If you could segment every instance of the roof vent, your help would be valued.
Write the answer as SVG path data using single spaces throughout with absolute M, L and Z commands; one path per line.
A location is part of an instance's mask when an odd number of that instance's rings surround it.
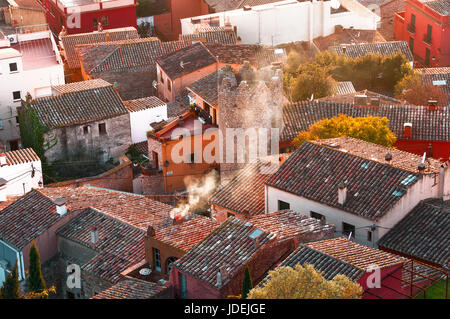
M 431 111 L 437 110 L 436 109 L 438 101 L 436 100 L 431 100 L 431 99 L 427 101 L 428 105 L 428 109 Z
M 0 167 L 7 165 L 6 154 L 2 153 L 4 154 L 0 154 Z
M 56 210 L 58 214 L 58 215 L 62 216 L 66 214 L 67 212 L 66 202 L 68 201 L 62 198 L 59 198 L 55 200 L 54 203 L 56 206 Z
M 338 202 L 340 205 L 344 205 L 346 200 L 347 194 L 347 188 L 345 184 L 344 183 L 340 183 L 338 186 Z
M 389 164 L 392 159 L 392 155 L 389 153 L 388 152 L 385 156 L 386 163 L 387 161 Z
M 404 123 L 404 137 L 409 138 L 411 137 L 412 133 L 412 123 Z
M 99 235 L 98 230 L 96 226 L 92 226 L 91 229 L 90 233 L 91 237 L 91 243 L 95 245 L 99 242 Z
M 424 163 L 420 163 L 418 166 L 418 169 L 420 173 L 423 173 L 424 172 L 426 167 Z

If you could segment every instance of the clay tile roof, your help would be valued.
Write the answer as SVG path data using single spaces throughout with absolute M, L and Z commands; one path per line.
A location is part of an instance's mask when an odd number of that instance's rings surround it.
M 156 297 L 160 294 L 164 292 L 168 287 L 145 281 L 133 278 L 128 278 L 124 280 L 119 282 L 113 286 L 90 298 L 93 299 L 151 299 Z
M 67 93 L 53 96 L 36 99 L 30 106 L 36 113 L 41 122 L 49 128 L 74 125 L 120 116 L 128 113 L 120 97 L 112 85 L 106 86 L 104 81 L 93 80 L 89 83 L 79 84 L 68 84 Z M 61 91 L 66 91 L 65 87 L 57 87 Z M 96 87 L 99 82 L 101 84 L 96 88 L 91 88 L 91 83 Z
M 236 35 L 234 31 L 222 30 L 217 31 L 201 32 L 190 34 L 180 34 L 179 39 L 183 41 L 200 41 L 206 43 L 234 44 L 238 41 Z
M 198 70 L 214 64 L 217 62 L 215 57 L 211 53 L 202 43 L 196 43 L 189 46 L 175 51 L 157 59 L 156 61 L 161 68 L 171 79 L 175 79 L 183 75 L 192 73 Z M 181 62 L 183 62 L 183 67 L 181 66 Z
M 170 226 L 166 228 L 156 231 L 155 238 L 156 239 L 178 249 L 182 250 L 186 252 L 203 240 L 207 236 L 220 224 L 208 217 L 199 216 L 199 217 L 186 221 L 184 221 L 180 224 Z
M 124 28 L 110 29 L 100 32 L 93 32 L 62 36 L 61 38 L 62 44 L 64 48 L 65 54 L 69 67 L 73 69 L 80 68 L 80 62 L 76 53 L 75 48 L 76 45 L 98 43 L 107 41 L 109 36 L 109 41 L 114 41 L 128 39 L 134 39 L 139 37 L 136 29 L 132 27 L 128 27 Z
M 450 15 L 450 0 L 437 0 L 433 1 L 427 1 L 426 0 L 425 5 L 429 7 L 440 14 L 444 16 L 446 16 Z
M 308 237 L 308 234 L 314 234 L 320 232 L 326 232 L 331 236 L 334 232 L 335 227 L 330 224 L 322 224 L 318 219 L 303 215 L 298 212 L 290 210 L 282 210 L 251 217 L 249 220 L 253 225 L 262 230 L 276 234 L 278 239 L 282 239 L 289 238 L 300 235 Z
M 205 45 L 212 54 L 217 57 L 220 63 L 243 65 L 245 61 L 249 61 L 251 65 L 257 68 L 260 68 L 268 66 L 273 62 L 283 62 L 285 58 L 285 54 L 275 54 L 274 48 L 252 44 L 241 44 L 229 45 L 213 43 L 206 43 Z
M 372 265 L 376 265 L 381 269 L 395 265 L 403 264 L 405 260 L 383 251 L 360 244 L 348 240 L 344 238 L 334 238 L 320 241 L 312 242 L 305 244 L 307 246 L 313 249 L 321 252 L 349 264 L 358 269 L 365 271 Z
M 143 154 L 147 156 L 148 156 L 148 140 L 145 141 L 133 144 L 134 147 Z
M 258 159 L 255 162 L 247 164 L 235 177 L 222 187 L 217 190 L 210 198 L 210 203 L 247 216 L 265 214 L 265 183 L 278 169 L 278 163 L 274 164 L 268 160 Z M 286 158 L 288 154 L 279 155 Z
M 425 202 L 420 202 L 414 209 L 383 236 L 378 243 L 381 248 L 391 250 L 440 265 L 447 266 L 450 255 L 449 241 L 450 219 L 450 201 L 443 202 L 442 200 L 432 200 Z
M 348 81 L 343 81 L 345 82 L 336 82 L 334 86 L 333 87 L 334 95 L 342 95 L 356 93 L 356 91 L 354 87 L 352 82 Z
M 345 55 L 352 58 L 356 58 L 364 56 L 369 53 L 386 55 L 390 55 L 395 54 L 400 51 L 405 56 L 408 61 L 414 61 L 413 57 L 408 45 L 406 41 L 391 41 L 387 42 L 372 43 L 356 44 L 350 44 L 352 45 L 344 44 L 330 47 L 329 51 L 338 53 L 343 55 L 345 46 Z
M 267 185 L 329 206 L 335 207 L 371 220 L 377 220 L 386 214 L 403 196 L 411 185 L 415 184 L 421 176 L 417 174 L 353 155 L 347 152 L 323 146 L 309 142 L 304 142 L 281 166 L 279 170 L 267 180 Z M 347 199 L 343 205 L 338 203 L 338 187 L 339 183 L 345 183 L 347 187 Z
M 98 210 L 89 207 L 64 226 L 57 230 L 57 234 L 62 237 L 70 240 L 96 251 L 98 254 L 81 266 L 82 269 L 87 272 L 110 282 L 115 283 L 119 281 L 121 272 L 139 262 L 145 257 L 144 244 L 144 239 L 145 231 L 124 222 L 116 219 Z M 98 231 L 98 242 L 95 244 L 91 242 L 91 228 L 95 226 Z
M 286 104 L 283 109 L 283 118 L 285 126 L 279 138 L 283 141 L 289 141 L 296 137 L 299 131 L 303 131 L 308 130 L 311 125 L 323 119 L 332 117 L 342 114 L 354 117 L 364 117 L 369 115 L 380 117 L 386 117 L 389 121 L 388 125 L 390 129 L 398 138 L 406 139 L 404 136 L 404 123 L 412 123 L 412 137 L 407 139 L 413 140 L 432 141 L 450 141 L 450 107 L 442 107 L 434 111 L 425 106 L 403 105 L 381 105 L 375 108 L 369 107 L 359 107 L 349 103 L 330 102 L 322 100 L 316 101 L 305 101 L 294 103 Z
M 53 201 L 36 190 L 33 190 L 11 203 L 0 212 L 0 240 L 4 241 L 18 249 L 22 249 L 34 239 L 38 237 L 62 218 L 57 214 L 55 205 Z M 70 214 L 71 212 L 66 213 Z
M 320 271 L 326 280 L 332 280 L 337 275 L 344 275 L 354 281 L 359 280 L 364 273 L 364 271 L 353 266 L 352 265 L 335 258 L 320 251 L 316 250 L 304 245 L 301 245 L 293 252 L 281 263 L 279 267 L 283 267 L 288 266 L 292 268 L 299 264 L 303 266 L 307 264 L 313 265 L 315 269 Z M 267 277 L 264 281 L 265 282 L 271 278 Z
M 235 275 L 237 271 L 251 260 L 259 249 L 273 240 L 275 235 L 257 229 L 254 225 L 236 218 L 230 217 L 201 242 L 190 250 L 181 258 L 174 262 L 173 266 L 183 272 L 216 288 L 220 288 L 217 284 L 217 274 L 221 266 L 225 269 L 227 274 L 222 283 L 224 285 Z M 259 244 L 255 246 L 255 240 L 250 237 L 250 235 L 257 236 Z
M 375 30 L 344 29 L 340 32 L 336 32 L 328 36 L 315 38 L 313 41 L 316 45 L 321 51 L 326 50 L 331 46 L 334 46 L 342 44 L 368 43 L 377 43 L 386 41 L 380 33 L 379 31 Z M 373 0 L 369 1 L 373 4 Z
M 25 148 L 27 149 L 22 149 L 6 152 L 4 153 L 6 158 L 6 161 L 7 165 L 15 165 L 33 162 L 36 161 L 40 161 L 40 159 L 37 154 L 36 154 L 32 148 Z
M 218 71 L 204 77 L 195 82 L 191 83 L 187 88 L 196 94 L 209 104 L 213 106 L 218 105 L 218 86 L 222 83 L 224 78 L 227 77 L 234 78 L 234 72 L 232 68 L 228 65 L 222 68 Z
M 166 103 L 160 100 L 158 97 L 154 96 L 150 96 L 150 97 L 141 98 L 127 101 L 123 101 L 125 106 L 129 112 L 135 112 L 153 108 L 162 106 L 166 105 Z
M 89 207 L 93 207 L 114 218 L 134 226 L 144 231 L 150 226 L 159 229 L 171 225 L 172 221 L 169 214 L 173 207 L 169 205 L 153 200 L 141 195 L 93 187 L 88 187 L 85 186 L 76 188 L 66 187 L 43 188 L 38 191 L 52 199 L 63 198 L 68 201 L 67 205 L 68 209 L 74 210 L 85 209 Z
M 102 88 L 111 86 L 112 85 L 108 82 L 102 79 L 95 79 L 93 80 L 76 82 L 60 85 L 51 86 L 53 87 L 51 88 L 59 94 L 70 93 L 88 90 Z
M 314 100 L 319 101 L 324 101 L 340 103 L 350 103 L 350 104 L 354 103 L 355 97 L 365 95 L 369 99 L 378 99 L 381 104 L 398 105 L 403 103 L 401 101 L 389 96 L 374 92 L 367 90 L 363 90 L 345 94 L 329 96 L 317 99 Z
M 437 68 L 430 68 L 414 69 L 421 74 L 422 81 L 426 83 L 430 83 L 436 86 L 440 87 L 444 90 L 446 94 L 450 94 L 450 67 L 441 67 Z
M 395 149 L 389 148 L 376 144 L 345 136 L 343 137 L 311 141 L 312 143 L 339 150 L 343 152 L 347 152 L 350 154 L 383 164 L 387 164 L 385 157 L 387 154 L 391 154 L 392 159 L 389 163 L 393 167 L 415 173 L 419 173 L 418 164 L 422 162 L 422 156 Z M 432 158 L 428 158 L 426 162 L 425 174 L 438 173 L 442 162 Z

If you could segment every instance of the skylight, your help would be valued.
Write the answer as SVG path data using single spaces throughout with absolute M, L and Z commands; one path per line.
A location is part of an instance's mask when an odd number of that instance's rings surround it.
M 401 184 L 406 185 L 408 185 L 415 181 L 417 178 L 417 177 L 411 174 L 412 175 L 408 175 L 401 183 Z
M 258 229 L 254 230 L 249 236 L 251 239 L 255 239 L 260 236 L 263 232 L 262 230 Z

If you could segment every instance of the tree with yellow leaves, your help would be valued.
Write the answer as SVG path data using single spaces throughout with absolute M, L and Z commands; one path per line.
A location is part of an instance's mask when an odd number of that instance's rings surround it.
M 287 267 L 281 267 L 269 272 L 270 278 L 264 286 L 252 289 L 248 295 L 247 299 L 362 299 L 363 288 L 358 283 L 354 282 L 344 275 L 337 275 L 331 280 L 326 280 L 323 276 L 321 272 L 316 270 L 313 265 L 305 264 L 304 267 L 298 264 L 295 268 Z
M 388 147 L 392 147 L 396 140 L 395 134 L 389 129 L 388 124 L 389 120 L 385 117 L 375 117 L 371 116 L 363 117 L 353 117 L 341 114 L 330 119 L 327 118 L 315 123 L 309 127 L 309 131 L 301 131 L 293 141 L 293 145 L 298 147 L 306 140 L 315 140 L 333 138 L 344 136 L 348 136 Z

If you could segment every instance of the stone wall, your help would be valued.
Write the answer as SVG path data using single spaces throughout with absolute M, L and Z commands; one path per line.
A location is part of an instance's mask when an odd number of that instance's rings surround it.
M 149 176 L 147 175 L 141 174 L 133 180 L 133 192 L 138 194 L 147 195 L 151 195 L 160 194 L 164 193 L 164 184 L 163 177 L 162 173 L 154 175 Z

